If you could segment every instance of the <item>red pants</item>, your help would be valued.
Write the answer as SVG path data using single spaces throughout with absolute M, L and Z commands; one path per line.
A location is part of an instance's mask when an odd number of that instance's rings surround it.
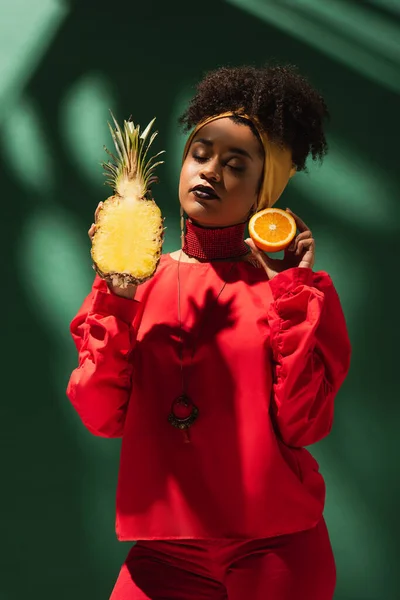
M 329 600 L 333 598 L 336 579 L 335 563 L 325 523 L 323 519 L 318 526 L 308 531 L 267 539 L 249 541 L 223 540 L 148 541 L 137 543 L 131 550 L 121 571 L 110 600 Z

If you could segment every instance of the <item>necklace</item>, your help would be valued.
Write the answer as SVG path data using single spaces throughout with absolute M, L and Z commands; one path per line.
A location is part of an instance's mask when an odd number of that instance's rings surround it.
M 233 226 L 218 228 L 206 228 L 200 227 L 187 219 L 183 250 L 186 255 L 203 261 L 221 260 L 228 259 L 237 259 L 249 254 L 250 250 L 249 246 L 244 241 L 244 236 L 246 227 L 246 223 L 241 223 Z
M 171 406 L 171 411 L 168 418 L 169 423 L 174 427 L 182 431 L 185 437 L 185 442 L 190 442 L 189 429 L 197 419 L 199 415 L 199 409 L 193 402 L 187 393 L 187 382 L 185 378 L 185 372 L 183 362 L 184 343 L 182 333 L 181 296 L 180 265 L 182 254 L 181 250 L 177 267 L 178 278 L 178 311 L 180 354 L 181 388 L 183 392 L 174 400 Z M 193 360 L 197 347 L 197 343 L 204 323 L 204 319 L 200 324 L 196 337 L 192 346 L 190 358 L 189 369 L 192 365 Z M 233 262 L 228 272 L 225 280 L 215 299 L 213 307 L 216 305 L 228 282 L 228 278 L 235 263 Z

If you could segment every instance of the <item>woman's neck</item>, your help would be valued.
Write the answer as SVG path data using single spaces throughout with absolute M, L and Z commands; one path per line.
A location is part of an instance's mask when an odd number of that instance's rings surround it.
M 198 261 L 205 262 L 219 260 L 239 260 L 246 256 L 250 251 L 247 245 L 244 241 L 244 234 L 247 223 L 242 223 L 228 227 L 216 228 L 203 228 L 189 220 L 186 222 L 186 230 L 184 238 L 183 252 L 186 257 Z

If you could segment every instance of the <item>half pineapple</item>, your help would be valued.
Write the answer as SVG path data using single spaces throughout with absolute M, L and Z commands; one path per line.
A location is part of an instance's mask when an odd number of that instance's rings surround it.
M 150 195 L 150 186 L 157 181 L 153 171 L 163 162 L 155 160 L 164 152 L 159 153 L 152 157 L 148 157 L 148 151 L 158 132 L 150 133 L 155 120 L 154 118 L 141 134 L 139 125 L 135 126 L 131 120 L 125 121 L 122 129 L 112 114 L 114 126 L 109 126 L 116 150 L 117 157 L 105 149 L 114 162 L 103 163 L 108 184 L 114 189 L 115 194 L 107 199 L 98 214 L 95 233 L 93 237 L 91 253 L 95 269 L 101 277 L 110 281 L 112 285 L 125 288 L 130 284 L 138 285 L 151 278 L 155 271 L 161 256 L 164 230 L 161 211 Z

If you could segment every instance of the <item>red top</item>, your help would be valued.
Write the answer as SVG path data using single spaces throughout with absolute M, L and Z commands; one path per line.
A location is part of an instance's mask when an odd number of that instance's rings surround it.
M 117 497 L 117 533 L 119 540 L 193 538 L 263 538 L 312 528 L 322 516 L 326 489 L 316 461 L 303 447 L 314 443 L 328 434 L 332 426 L 334 398 L 349 368 L 350 347 L 340 302 L 329 275 L 303 268 L 288 269 L 269 282 L 263 269 L 246 262 L 180 263 L 180 272 L 185 374 L 188 380 L 187 393 L 199 409 L 199 417 L 190 430 L 191 443 L 185 443 L 183 433 L 167 422 L 172 402 L 181 394 L 180 333 L 178 314 L 178 262 L 165 254 L 153 279 L 138 288 L 135 302 L 110 293 L 104 281 L 96 277 L 92 290 L 70 326 L 79 354 L 79 367 L 72 372 L 67 394 L 88 430 L 103 437 L 123 437 Z M 192 341 L 197 347 L 191 364 Z M 228 284 L 216 301 L 225 280 Z

